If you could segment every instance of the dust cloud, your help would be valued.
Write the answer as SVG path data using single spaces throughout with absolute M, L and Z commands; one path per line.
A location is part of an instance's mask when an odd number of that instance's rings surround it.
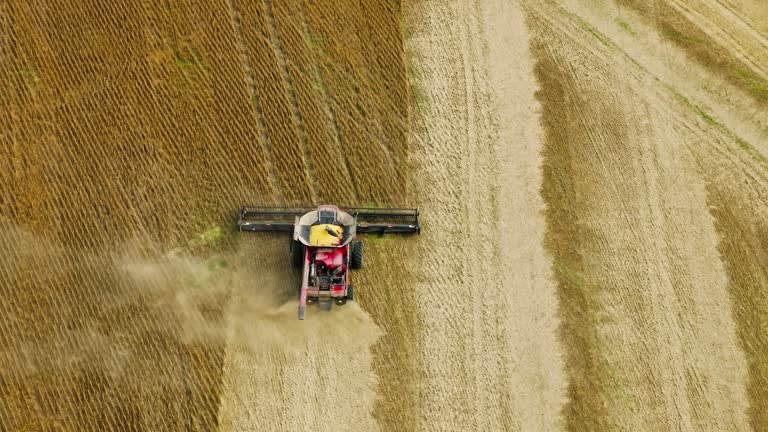
M 379 338 L 380 331 L 367 314 L 354 301 L 342 307 L 334 307 L 331 313 L 314 308 L 308 309 L 308 321 L 298 321 L 295 294 L 300 282 L 297 273 L 285 265 L 289 258 L 277 252 L 283 250 L 283 243 L 271 244 L 265 248 L 243 250 L 238 246 L 232 252 L 204 257 L 192 256 L 182 250 L 175 250 L 163 255 L 143 259 L 127 253 L 115 265 L 135 288 L 133 295 L 143 295 L 152 306 L 173 315 L 180 328 L 181 342 L 196 344 L 235 344 L 255 352 L 289 344 L 301 349 L 311 339 L 330 340 L 350 346 L 369 346 Z M 221 306 L 223 313 L 214 313 Z
M 110 251 L 98 253 L 72 250 L 13 226 L 0 226 L 0 241 L 11 254 L 2 254 L 13 262 L 2 265 L 11 271 L 0 276 L 3 293 L 0 304 L 5 311 L 21 311 L 4 317 L 7 323 L 18 323 L 19 334 L 7 336 L 14 342 L 0 351 L 14 371 L 23 375 L 72 369 L 101 371 L 113 376 L 122 376 L 126 364 L 145 354 L 134 342 L 146 333 L 159 334 L 161 339 L 184 345 L 224 349 L 228 344 L 253 353 L 279 349 L 283 351 L 304 350 L 310 342 L 342 344 L 349 347 L 366 348 L 375 343 L 381 333 L 370 317 L 353 302 L 328 312 L 310 307 L 307 321 L 298 321 L 295 298 L 298 276 L 286 263 L 281 243 L 258 249 L 243 250 L 237 241 L 230 250 L 215 254 L 196 254 L 184 248 L 165 251 L 143 240 L 136 239 Z M 48 316 L 41 316 L 39 304 L 55 305 Z

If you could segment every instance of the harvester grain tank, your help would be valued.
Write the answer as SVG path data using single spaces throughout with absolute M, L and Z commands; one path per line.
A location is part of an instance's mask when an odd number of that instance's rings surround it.
M 354 287 L 351 283 L 350 270 L 363 268 L 363 244 L 356 238 L 358 234 L 374 233 L 381 234 L 418 234 L 421 228 L 418 209 L 390 208 L 340 208 L 330 205 L 322 205 L 318 207 L 244 207 L 240 210 L 237 225 L 240 231 L 266 231 L 291 233 L 291 246 L 292 262 L 295 267 L 303 269 L 299 300 L 298 316 L 300 320 L 304 319 L 307 304 L 317 303 L 322 309 L 330 309 L 334 303 L 340 306 L 354 299 Z

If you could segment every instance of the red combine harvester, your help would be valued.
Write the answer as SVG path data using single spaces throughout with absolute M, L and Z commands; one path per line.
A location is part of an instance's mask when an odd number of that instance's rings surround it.
M 322 205 L 316 208 L 245 207 L 240 209 L 237 225 L 240 231 L 257 231 L 292 232 L 291 250 L 293 267 L 303 267 L 302 282 L 299 297 L 298 315 L 300 320 L 304 319 L 306 305 L 316 303 L 324 309 L 329 310 L 333 303 L 341 306 L 354 299 L 354 288 L 351 284 L 349 270 L 363 268 L 363 244 L 355 239 L 357 234 L 368 233 L 387 234 L 391 233 L 406 234 L 420 233 L 420 226 L 418 209 L 372 208 L 340 208 L 330 205 Z

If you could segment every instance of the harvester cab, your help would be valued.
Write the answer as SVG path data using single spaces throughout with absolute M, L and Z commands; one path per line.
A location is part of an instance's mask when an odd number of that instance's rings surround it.
M 316 303 L 325 310 L 329 310 L 333 304 L 342 305 L 354 299 L 354 288 L 351 282 L 349 270 L 363 268 L 363 245 L 356 237 L 358 233 L 401 234 L 420 234 L 419 209 L 375 208 L 340 208 L 330 205 L 322 205 L 316 208 L 307 207 L 289 208 L 263 207 L 244 207 L 240 210 L 237 224 L 239 231 L 267 231 L 290 232 L 292 261 L 294 267 L 303 268 L 301 286 L 299 292 L 299 319 L 304 320 L 307 305 Z

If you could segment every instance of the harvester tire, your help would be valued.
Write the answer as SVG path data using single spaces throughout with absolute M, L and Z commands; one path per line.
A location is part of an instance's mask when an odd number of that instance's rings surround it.
M 350 265 L 352 269 L 359 269 L 363 268 L 363 244 L 358 241 L 351 244 L 351 258 Z
M 353 285 L 349 285 L 347 289 L 347 295 L 346 297 L 348 301 L 354 301 L 354 287 Z
M 292 247 L 292 264 L 294 268 L 302 268 L 304 259 L 305 251 L 305 246 L 300 242 L 294 240 Z

